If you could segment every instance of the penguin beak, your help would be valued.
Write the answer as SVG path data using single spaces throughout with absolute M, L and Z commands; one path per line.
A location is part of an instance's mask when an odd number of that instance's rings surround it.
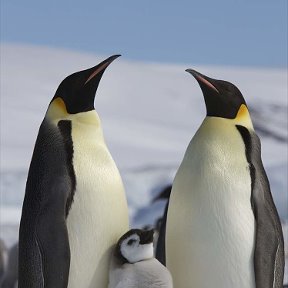
M 143 231 L 140 238 L 140 244 L 148 244 L 153 242 L 154 232 L 154 231 L 152 228 L 151 230 Z
M 116 59 L 122 55 L 114 55 L 112 56 L 111 56 L 105 60 L 101 62 L 101 63 L 90 69 L 88 70 L 93 71 L 88 78 L 84 84 L 85 85 L 98 75 L 99 76 L 101 77 L 107 67 Z
M 211 83 L 215 82 L 215 80 L 208 77 L 200 73 L 195 70 L 191 69 L 186 69 L 185 71 L 189 73 L 196 79 L 200 86 L 202 90 L 205 89 L 209 88 L 213 90 L 219 94 L 219 92 L 217 88 Z
M 191 74 L 197 81 L 203 93 L 204 98 L 207 112 L 207 116 L 211 116 L 215 114 L 215 109 L 217 113 L 217 111 L 222 109 L 222 104 L 220 100 L 221 97 L 219 91 L 216 87 L 217 83 L 216 85 L 217 80 L 213 79 L 210 78 L 192 69 L 187 69 L 185 71 Z

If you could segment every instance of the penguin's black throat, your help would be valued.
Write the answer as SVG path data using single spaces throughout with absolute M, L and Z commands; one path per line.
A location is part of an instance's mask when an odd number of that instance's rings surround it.
M 59 97 L 64 101 L 68 114 L 73 114 L 90 111 L 94 109 L 94 105 L 95 95 L 101 79 L 106 69 L 114 60 L 121 55 L 115 55 L 108 58 L 99 64 L 89 69 L 77 72 L 70 75 L 63 80 L 59 86 L 51 102 L 55 99 Z
M 226 81 L 213 79 L 206 76 L 192 69 L 185 70 L 190 73 L 197 81 L 199 84 L 204 96 L 206 107 L 207 112 L 207 116 L 234 119 L 236 116 L 240 107 L 242 104 L 246 105 L 245 101 L 241 93 L 237 87 L 231 83 Z

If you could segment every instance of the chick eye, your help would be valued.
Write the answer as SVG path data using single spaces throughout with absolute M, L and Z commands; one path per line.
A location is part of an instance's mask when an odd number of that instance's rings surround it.
M 131 239 L 126 243 L 131 246 L 132 244 L 136 242 L 136 240 L 135 239 Z

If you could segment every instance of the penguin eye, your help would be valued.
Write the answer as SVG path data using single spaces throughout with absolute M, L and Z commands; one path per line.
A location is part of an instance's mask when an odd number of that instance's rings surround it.
M 137 241 L 135 239 L 131 239 L 126 243 L 130 246 Z

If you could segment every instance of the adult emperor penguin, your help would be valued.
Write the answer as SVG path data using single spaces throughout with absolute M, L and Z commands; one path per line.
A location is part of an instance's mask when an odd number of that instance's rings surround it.
M 122 181 L 117 168 L 105 144 L 103 137 L 100 120 L 94 108 L 94 102 L 95 94 L 101 78 L 108 65 L 120 55 L 116 55 L 109 58 L 92 68 L 72 74 L 65 79 L 59 86 L 48 108 L 47 112 L 39 130 L 32 158 L 27 181 L 25 197 L 23 205 L 19 236 L 19 288 L 26 288 L 43 287 L 56 288 L 60 287 L 79 288 L 100 288 L 107 287 L 111 248 L 128 228 L 128 210 Z
M 208 288 L 212 287 L 219 288 L 227 287 L 240 288 L 279 288 L 283 286 L 284 257 L 283 246 L 283 236 L 279 219 L 271 194 L 268 180 L 261 160 L 260 141 L 254 130 L 244 98 L 238 88 L 228 82 L 209 78 L 189 68 L 187 71 L 195 77 L 203 91 L 207 112 L 207 116 L 191 141 L 175 177 L 169 204 L 166 231 L 166 264 L 172 275 L 175 288 Z
M 130 287 L 137 288 L 173 288 L 172 278 L 170 273 L 165 266 L 162 265 L 158 260 L 154 258 L 153 243 L 153 238 L 154 230 L 149 230 L 131 229 L 120 238 L 115 248 L 114 254 L 111 259 L 111 263 L 109 277 L 109 288 L 126 288 Z

